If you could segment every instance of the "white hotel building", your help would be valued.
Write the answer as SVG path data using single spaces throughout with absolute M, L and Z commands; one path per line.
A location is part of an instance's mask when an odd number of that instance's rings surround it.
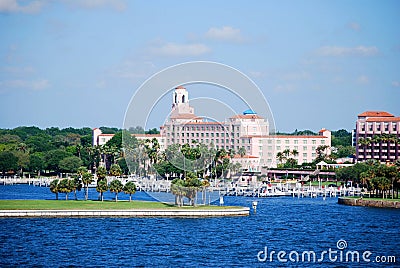
M 159 141 L 162 150 L 172 144 L 189 144 L 194 147 L 198 143 L 202 143 L 219 149 L 223 148 L 227 150 L 232 149 L 237 152 L 242 146 L 246 150 L 246 154 L 243 158 L 237 155 L 231 161 L 242 163 L 242 168 L 254 171 L 261 171 L 261 167 L 276 167 L 278 163 L 276 157 L 277 153 L 281 152 L 287 149 L 297 151 L 298 155 L 294 156 L 298 163 L 311 162 L 316 158 L 316 150 L 318 146 L 323 145 L 331 146 L 331 131 L 324 129 L 320 130 L 319 135 L 307 136 L 281 135 L 272 135 L 269 131 L 269 122 L 249 109 L 241 115 L 235 115 L 223 122 L 209 122 L 195 115 L 194 108 L 189 105 L 189 99 L 187 90 L 181 86 L 176 88 L 173 94 L 173 101 L 172 110 L 169 118 L 164 125 L 160 127 L 160 135 L 142 135 L 134 134 L 138 139 L 155 138 Z M 102 134 L 100 129 L 93 129 L 93 145 L 102 145 L 112 138 L 112 134 Z

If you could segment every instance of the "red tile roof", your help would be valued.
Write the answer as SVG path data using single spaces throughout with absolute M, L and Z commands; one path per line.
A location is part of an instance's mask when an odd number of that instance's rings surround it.
M 186 88 L 182 86 L 178 86 L 178 87 L 175 88 L 177 89 L 184 89 Z
M 370 122 L 398 122 L 400 121 L 400 117 L 388 117 L 390 118 L 384 117 L 370 117 L 365 121 Z
M 364 112 L 358 115 L 358 117 L 393 117 L 395 116 L 387 112 L 383 111 L 367 111 L 365 112 Z

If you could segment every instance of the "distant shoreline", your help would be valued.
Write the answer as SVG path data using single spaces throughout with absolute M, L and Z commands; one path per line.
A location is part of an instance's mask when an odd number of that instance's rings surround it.
M 382 200 L 372 199 L 364 198 L 366 199 L 361 198 L 357 198 L 339 197 L 338 200 L 338 204 L 340 204 L 354 206 L 374 207 L 381 208 L 391 208 L 400 209 L 400 201 Z

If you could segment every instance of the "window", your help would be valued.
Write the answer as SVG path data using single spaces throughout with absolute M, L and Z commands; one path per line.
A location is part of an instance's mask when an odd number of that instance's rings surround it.
M 219 137 L 219 133 L 214 134 L 217 136 L 215 137 Z
M 297 150 L 298 150 L 298 146 L 294 146 L 294 149 Z
M 285 140 L 285 144 L 289 144 L 289 140 Z
M 201 137 L 204 137 L 204 133 L 201 133 Z
M 316 144 L 316 140 L 312 140 L 312 144 Z
M 325 140 L 321 140 L 321 144 L 325 144 Z
M 196 137 L 199 137 L 199 133 L 196 133 Z
M 184 143 L 184 139 L 182 139 L 181 142 Z
M 298 140 L 294 140 L 294 144 L 298 144 Z
M 206 137 L 209 137 L 209 133 L 206 133 Z
M 191 133 L 191 136 L 194 137 L 194 133 Z
M 307 158 L 307 153 L 303 153 L 303 158 Z
M 272 151 L 270 150 L 272 150 L 272 146 L 268 146 L 268 150 Z
M 307 144 L 307 140 L 303 140 L 303 144 Z
M 397 124 L 396 123 L 392 123 L 392 129 L 393 131 L 397 131 Z
M 219 143 L 219 139 L 216 139 L 215 142 L 218 143 Z
M 312 147 L 313 152 L 316 148 L 315 146 L 312 146 Z
M 277 140 L 277 144 L 281 144 L 281 140 Z
M 253 131 L 256 131 L 257 129 L 257 127 L 253 127 Z
M 221 137 L 224 137 L 224 133 L 221 133 Z
M 289 146 L 285 146 L 285 149 L 288 150 L 289 150 Z
M 306 151 L 307 150 L 307 146 L 303 146 L 303 151 Z
M 214 137 L 214 133 L 211 133 L 211 137 Z
M 377 131 L 381 131 L 381 125 L 379 124 L 377 125 L 376 126 Z
M 276 148 L 278 151 L 282 149 L 280 148 L 282 147 L 278 146 Z

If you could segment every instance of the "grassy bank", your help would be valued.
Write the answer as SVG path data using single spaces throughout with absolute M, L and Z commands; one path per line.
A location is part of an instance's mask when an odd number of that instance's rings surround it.
M 121 201 L 117 202 L 111 201 L 94 201 L 90 200 L 86 201 L 80 201 L 71 200 L 67 201 L 63 200 L 0 200 L 0 210 L 131 210 L 152 209 L 156 210 L 163 209 L 180 209 L 184 210 L 191 209 L 205 210 L 226 209 L 238 208 L 240 207 L 226 206 L 199 206 L 195 207 L 187 206 L 180 208 L 173 205 L 159 202 L 135 201 L 130 202 L 126 201 Z

